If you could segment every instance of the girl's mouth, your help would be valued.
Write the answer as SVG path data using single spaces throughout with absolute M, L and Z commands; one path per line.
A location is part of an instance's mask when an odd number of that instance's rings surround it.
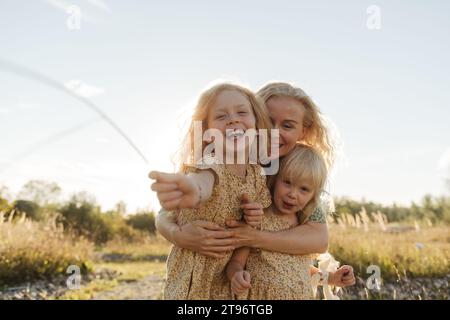
M 284 201 L 282 201 L 283 208 L 290 210 L 296 205 L 294 205 Z
M 245 131 L 242 129 L 234 129 L 236 130 L 231 129 L 227 129 L 226 132 L 226 138 L 231 140 L 236 139 L 236 140 L 241 138 L 245 135 Z

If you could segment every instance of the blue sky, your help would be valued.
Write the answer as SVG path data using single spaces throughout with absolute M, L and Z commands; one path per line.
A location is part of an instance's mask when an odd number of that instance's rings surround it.
M 107 209 L 120 200 L 127 202 L 130 210 L 146 207 L 159 208 L 155 195 L 150 192 L 147 172 L 151 169 L 172 171 L 171 154 L 177 150 L 182 110 L 188 108 L 202 89 L 218 78 L 238 80 L 256 90 L 270 79 L 294 82 L 310 95 L 339 131 L 344 151 L 331 180 L 331 194 L 386 203 L 418 201 L 426 193 L 440 195 L 446 192 L 444 178 L 450 175 L 450 73 L 450 44 L 448 40 L 450 3 L 443 1 L 414 2 L 406 1 L 315 1 L 169 1 L 43 0 L 27 1 L 0 0 L 0 57 L 39 71 L 79 91 L 106 112 L 140 148 L 149 160 L 148 166 L 113 129 L 88 108 L 68 95 L 39 83 L 0 70 L 0 185 L 7 185 L 14 194 L 27 180 L 40 179 L 58 182 L 68 196 L 73 191 L 88 190 Z M 66 8 L 75 4 L 81 11 L 80 29 L 70 30 L 67 26 L 68 15 Z M 365 10 L 372 5 L 379 6 L 381 30 L 369 30 L 366 24 L 370 14 Z

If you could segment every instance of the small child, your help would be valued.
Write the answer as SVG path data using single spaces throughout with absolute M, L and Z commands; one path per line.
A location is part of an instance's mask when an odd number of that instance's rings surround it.
M 235 250 L 226 270 L 227 276 L 231 283 L 231 290 L 240 298 L 255 300 L 293 300 L 314 299 L 311 282 L 312 275 L 321 271 L 312 266 L 313 255 L 295 255 L 263 250 L 254 250 L 245 247 Z M 319 203 L 319 198 L 327 177 L 327 168 L 324 160 L 320 153 L 310 146 L 299 144 L 281 160 L 279 174 L 271 177 L 269 181 L 269 188 L 273 197 L 272 205 L 264 211 L 262 222 L 262 229 L 272 231 L 284 230 L 306 222 Z M 335 272 L 331 272 L 328 277 L 328 283 L 333 285 L 344 286 L 352 284 L 354 280 L 353 269 L 349 266 L 343 266 Z

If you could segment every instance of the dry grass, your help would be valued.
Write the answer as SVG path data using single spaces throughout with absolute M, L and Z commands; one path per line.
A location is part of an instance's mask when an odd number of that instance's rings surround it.
M 82 238 L 75 239 L 66 233 L 60 225 L 56 224 L 55 219 L 50 219 L 44 222 L 31 221 L 24 216 L 13 218 L 14 214 L 11 214 L 8 219 L 4 219 L 3 213 L 0 212 L 0 286 L 21 283 L 28 281 L 42 279 L 47 279 L 60 274 L 65 274 L 68 266 L 73 265 L 79 266 L 82 272 L 89 271 L 90 267 L 89 262 L 89 258 L 94 250 L 92 244 Z
M 101 260 L 120 262 L 121 261 L 146 261 L 157 260 L 164 261 L 170 252 L 171 244 L 161 236 L 155 236 L 142 238 L 140 242 L 131 243 L 118 240 L 111 241 L 104 247 L 99 250 Z
M 416 221 L 409 225 L 390 224 L 382 213 L 371 214 L 371 219 L 363 209 L 355 218 L 348 215 L 344 215 L 336 219 L 330 219 L 330 246 L 329 251 L 342 263 L 351 264 L 359 275 L 365 277 L 368 265 L 379 265 L 383 279 L 398 279 L 402 277 L 435 277 L 444 276 L 450 273 L 449 267 L 450 249 L 450 227 L 446 225 L 432 226 L 429 221 L 420 222 Z

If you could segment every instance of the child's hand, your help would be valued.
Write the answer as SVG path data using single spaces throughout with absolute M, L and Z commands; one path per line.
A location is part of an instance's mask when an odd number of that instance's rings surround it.
M 199 187 L 192 178 L 187 175 L 181 174 L 171 174 L 153 171 L 149 175 L 150 178 L 157 181 L 151 185 L 151 189 L 156 192 L 161 205 L 167 211 L 185 208 L 194 208 L 198 206 L 200 202 L 200 191 Z
M 247 192 L 242 194 L 241 203 L 241 208 L 243 209 L 244 215 L 244 219 L 247 224 L 255 228 L 260 228 L 261 226 L 262 219 L 263 213 L 263 208 L 261 204 L 254 202 L 250 202 L 249 199 Z
M 249 289 L 251 288 L 250 279 L 250 274 L 248 271 L 242 270 L 240 271 L 236 271 L 231 280 L 231 287 L 233 292 L 237 295 L 243 294 L 244 293 Z
M 330 272 L 328 280 L 328 283 L 335 286 L 342 287 L 350 286 L 355 284 L 355 278 L 352 267 L 348 265 L 344 265 L 337 270 L 333 273 Z

